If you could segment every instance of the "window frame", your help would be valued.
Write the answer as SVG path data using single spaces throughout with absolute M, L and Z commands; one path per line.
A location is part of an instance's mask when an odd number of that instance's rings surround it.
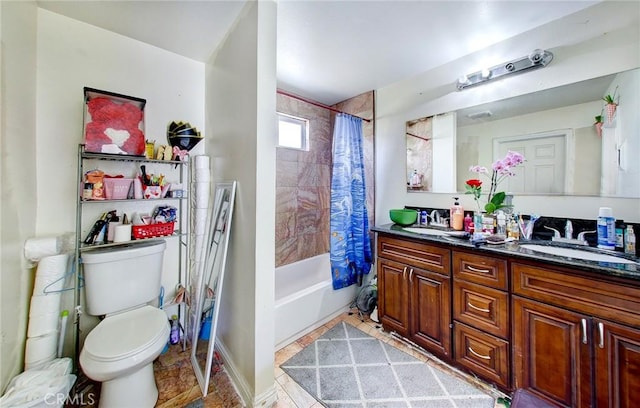
M 309 120 L 307 119 L 295 116 L 280 112 L 277 112 L 278 120 L 278 138 L 277 147 L 290 149 L 304 151 L 309 151 Z M 280 131 L 280 122 L 284 122 L 300 126 L 300 147 L 281 144 Z

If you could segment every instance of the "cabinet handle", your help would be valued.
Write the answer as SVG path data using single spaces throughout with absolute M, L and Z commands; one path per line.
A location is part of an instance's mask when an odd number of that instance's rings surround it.
M 583 318 L 582 320 L 581 318 L 582 333 L 583 331 L 582 342 L 584 344 L 588 344 L 587 324 L 587 320 Z
M 409 282 L 412 282 L 412 275 L 414 271 L 413 272 L 413 268 L 411 268 L 409 274 Z
M 485 273 L 489 273 L 492 271 L 489 269 L 481 269 L 475 268 L 469 265 L 466 265 L 466 268 L 471 271 L 474 272 Z
M 598 323 L 599 339 L 599 348 L 604 348 L 604 324 L 601 322 Z
M 409 267 L 405 266 L 403 269 L 403 280 L 406 280 L 406 276 L 407 268 Z
M 467 350 L 477 357 L 482 359 L 489 360 L 492 358 L 490 356 L 482 355 L 476 352 L 469 346 L 468 346 Z
M 476 306 L 469 302 L 467 302 L 467 305 L 473 309 L 474 309 L 481 312 L 488 313 L 490 312 L 490 309 L 481 308 Z

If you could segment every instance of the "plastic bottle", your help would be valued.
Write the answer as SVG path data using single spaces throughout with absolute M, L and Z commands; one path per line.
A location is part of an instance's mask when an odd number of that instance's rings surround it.
M 450 210 L 449 214 L 450 220 L 450 227 L 455 230 L 459 231 L 463 229 L 463 225 L 464 211 L 463 207 L 460 205 L 458 197 L 454 197 L 454 203 Z M 458 219 L 459 224 L 456 224 L 456 214 L 459 214 L 459 221 Z
M 170 344 L 174 345 L 179 343 L 180 339 L 180 329 L 179 325 L 178 316 L 176 315 L 172 315 L 171 321 L 170 340 Z
M 507 226 L 506 221 L 506 217 L 503 211 L 499 211 L 496 218 L 497 218 L 497 234 L 500 235 L 506 236 L 506 228 Z
M 615 230 L 615 219 L 612 214 L 612 209 L 609 207 L 600 207 L 597 221 L 598 249 L 615 250 L 616 239 Z
M 632 225 L 627 225 L 627 227 L 625 235 L 625 253 L 630 254 L 635 256 L 636 254 L 636 240 L 634 231 Z
M 473 222 L 473 220 L 469 214 L 467 213 L 465 217 L 464 218 L 463 225 L 464 223 L 464 231 L 465 231 L 469 233 L 473 232 L 471 230 Z
M 625 249 L 624 237 L 625 233 L 625 229 L 626 227 L 623 220 L 616 220 L 615 225 L 615 231 L 616 239 L 615 250 L 618 251 L 624 251 Z

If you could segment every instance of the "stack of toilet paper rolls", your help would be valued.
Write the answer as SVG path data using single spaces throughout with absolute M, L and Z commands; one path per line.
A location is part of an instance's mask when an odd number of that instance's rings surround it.
M 30 303 L 29 320 L 25 353 L 25 370 L 38 367 L 55 359 L 57 354 L 59 322 L 60 318 L 61 296 L 67 270 L 69 266 L 69 254 L 59 254 L 50 256 L 45 256 L 40 259 L 37 266 L 34 288 Z
M 208 237 L 207 231 L 208 221 L 210 214 L 209 204 L 211 192 L 211 174 L 209 157 L 204 155 L 193 156 L 192 169 L 192 192 L 190 196 L 191 208 L 191 238 L 190 287 L 191 299 L 192 305 L 197 305 L 199 300 L 201 290 L 200 285 L 200 277 L 203 267 L 205 249 Z M 191 315 L 189 327 L 194 328 L 199 321 L 195 315 Z M 190 310 L 195 310 L 195 307 Z

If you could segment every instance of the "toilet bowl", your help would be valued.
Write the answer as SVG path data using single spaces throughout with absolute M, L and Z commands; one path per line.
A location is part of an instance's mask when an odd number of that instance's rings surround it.
M 115 407 L 153 407 L 157 400 L 158 394 L 153 371 L 153 362 L 160 354 L 167 343 L 170 327 L 165 312 L 150 305 L 107 317 L 88 334 L 80 355 L 80 364 L 85 374 L 93 380 L 102 382 L 100 401 L 100 408 Z
M 102 382 L 99 408 L 153 407 L 157 401 L 158 393 L 153 370 L 153 362 L 160 354 L 168 342 L 170 327 L 166 313 L 162 310 L 148 304 L 159 295 L 162 270 L 162 257 L 166 244 L 164 240 L 158 240 L 97 249 L 82 254 L 87 313 L 96 316 L 107 315 L 87 336 L 80 354 L 79 363 L 86 376 L 93 380 Z

